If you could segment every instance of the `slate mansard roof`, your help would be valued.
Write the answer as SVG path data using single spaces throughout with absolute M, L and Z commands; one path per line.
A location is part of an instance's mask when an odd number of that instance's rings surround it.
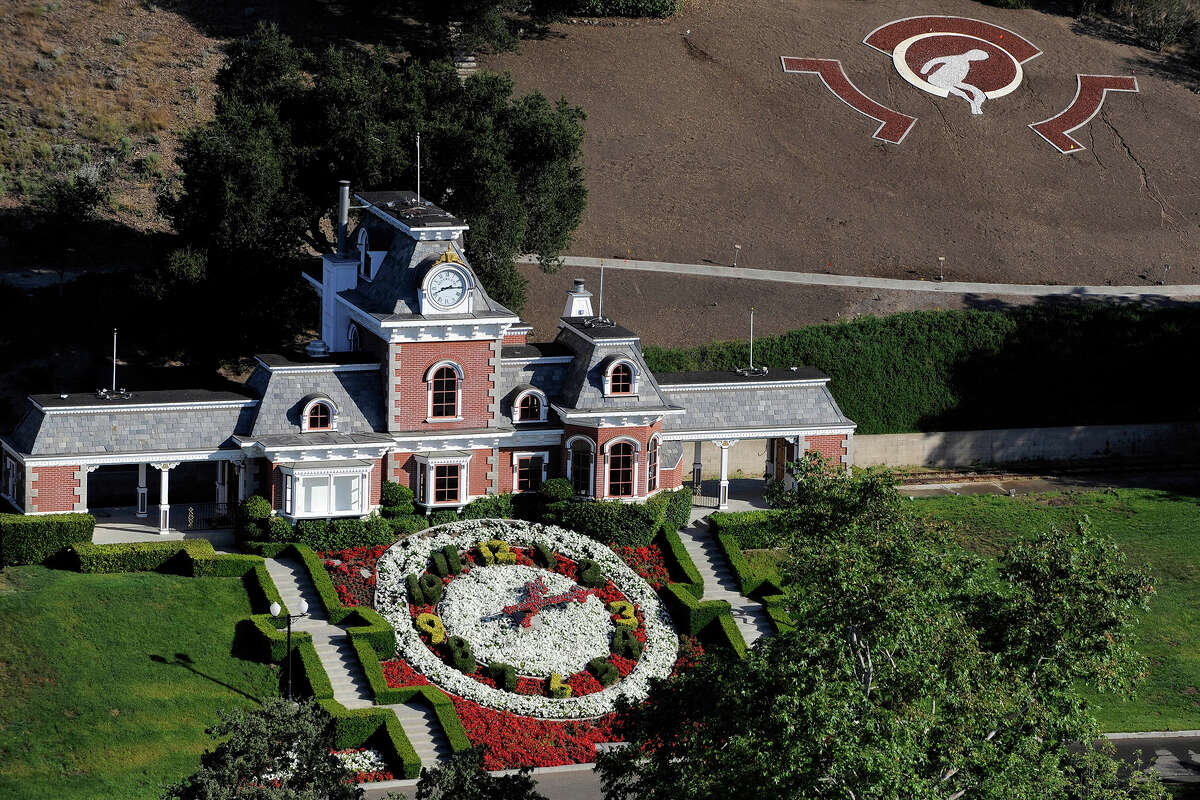
M 698 372 L 662 374 L 658 378 L 661 389 L 672 402 L 685 409 L 683 415 L 664 417 L 663 430 L 670 433 L 707 432 L 729 433 L 790 429 L 853 431 L 855 423 L 845 417 L 828 388 L 828 378 L 817 369 L 798 368 L 794 370 L 773 370 L 763 376 L 747 376 L 732 372 Z
M 332 402 L 336 410 L 336 432 L 340 434 L 386 432 L 381 365 L 375 362 L 361 363 L 361 359 L 352 359 L 353 363 L 339 363 L 338 358 L 343 354 L 336 354 L 333 358 L 320 362 L 291 361 L 275 355 L 259 357 L 259 365 L 248 381 L 261 395 L 261 403 L 250 436 L 257 438 L 265 435 L 300 434 L 302 410 L 311 395 L 323 395 Z
M 593 327 L 581 318 L 562 318 L 562 326 L 555 342 L 575 356 L 565 375 L 558 395 L 561 406 L 579 412 L 678 413 L 677 407 L 661 390 L 643 358 L 640 340 L 635 334 L 619 326 Z M 638 392 L 634 395 L 604 396 L 604 374 L 618 361 L 628 361 L 637 373 Z
M 55 395 L 30 396 L 30 406 L 8 441 L 20 452 L 34 456 L 67 456 L 228 449 L 234 447 L 230 437 L 250 432 L 258 404 L 255 399 L 234 393 L 189 391 L 185 392 L 135 392 L 128 399 L 107 400 L 84 394 L 65 398 Z

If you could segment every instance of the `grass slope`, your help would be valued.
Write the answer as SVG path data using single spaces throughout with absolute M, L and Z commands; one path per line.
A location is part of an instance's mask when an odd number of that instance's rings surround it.
M 19 567 L 0 572 L 0 798 L 158 798 L 162 786 L 178 780 L 198 768 L 200 755 L 211 742 L 203 730 L 217 720 L 219 710 L 248 705 L 279 692 L 274 667 L 231 657 L 235 622 L 252 611 L 242 583 L 236 579 L 179 577 L 155 574 L 83 575 L 37 567 Z
M 1200 728 L 1200 641 L 1200 554 L 1195 545 L 1195 534 L 1200 525 L 1200 498 L 1153 490 L 1122 490 L 1118 491 L 1031 495 L 1012 498 L 997 496 L 959 496 L 917 499 L 911 505 L 922 515 L 952 523 L 964 545 L 984 554 L 998 554 L 1010 540 L 1052 525 L 1069 525 L 1085 513 L 1096 530 L 1112 535 L 1133 563 L 1149 563 L 1157 582 L 1157 593 L 1151 602 L 1151 611 L 1139 622 L 1137 647 L 1151 662 L 1150 674 L 1134 700 L 1125 701 L 1110 695 L 1089 695 L 1104 731 L 1175 730 Z

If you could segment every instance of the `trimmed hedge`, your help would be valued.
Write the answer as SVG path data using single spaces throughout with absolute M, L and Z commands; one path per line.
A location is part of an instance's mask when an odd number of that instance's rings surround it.
M 1200 310 L 1192 307 L 1154 307 L 1098 301 L 1024 306 L 1003 311 L 920 311 L 813 326 L 755 340 L 755 361 L 786 374 L 788 366 L 809 365 L 825 372 L 842 411 L 858 424 L 857 434 L 875 434 L 1013 427 L 1194 420 L 1197 408 L 1193 394 L 1178 391 L 1179 364 L 1189 363 L 1200 348 Z M 644 348 L 646 364 L 655 373 L 694 370 L 726 370 L 746 364 L 749 343 L 737 340 L 681 349 Z M 1112 382 L 1112 375 L 1139 375 L 1138 381 Z
M 731 536 L 738 545 L 745 549 L 765 549 L 780 546 L 780 530 L 783 524 L 782 518 L 783 512 L 772 510 L 767 511 L 731 512 L 717 512 L 709 516 L 709 524 L 714 534 L 719 535 L 723 534 Z
M 514 518 L 513 494 L 509 493 L 504 493 L 477 498 L 466 505 L 462 510 L 461 515 L 462 519 L 510 519 Z
M 776 633 L 782 634 L 794 629 L 794 622 L 783 606 L 787 595 L 781 594 L 763 596 L 761 600 L 765 611 Z
M 335 729 L 335 748 L 342 749 L 372 747 L 379 750 L 399 778 L 414 778 L 419 776 L 421 767 L 420 759 L 394 713 L 387 709 L 368 708 L 362 709 L 347 709 L 333 700 L 321 700 L 320 705 L 334 717 Z
M 572 500 L 556 502 L 547 506 L 543 521 L 578 532 L 603 543 L 640 547 L 650 545 L 658 531 L 670 529 L 677 530 L 687 524 L 690 515 L 692 498 L 688 489 L 661 492 L 641 503 L 627 503 L 615 500 Z
M 682 584 L 669 584 L 660 592 L 660 596 L 668 608 L 677 628 L 688 635 L 699 636 L 718 646 L 727 647 L 740 657 L 745 654 L 747 646 L 731 615 L 729 603 L 722 600 L 700 601 Z
M 27 564 L 39 564 L 63 550 L 77 544 L 91 542 L 95 524 L 95 518 L 89 514 L 64 514 L 40 515 L 0 514 L 0 567 Z
M 72 550 L 78 559 L 79 572 L 95 574 L 158 571 L 188 575 L 192 574 L 192 559 L 199 557 L 212 557 L 216 555 L 210 542 L 202 539 L 155 542 L 139 542 L 101 545 L 88 543 L 79 543 L 73 546 Z
M 730 566 L 739 583 L 739 592 L 748 597 L 756 595 L 769 594 L 773 595 L 782 593 L 783 589 L 776 581 L 753 570 L 744 555 L 736 539 L 731 534 L 716 534 L 716 539 Z
M 703 578 L 688 553 L 677 530 L 663 529 L 655 540 L 659 545 L 664 555 L 669 576 L 680 585 L 684 587 L 698 599 L 702 598 L 704 591 Z

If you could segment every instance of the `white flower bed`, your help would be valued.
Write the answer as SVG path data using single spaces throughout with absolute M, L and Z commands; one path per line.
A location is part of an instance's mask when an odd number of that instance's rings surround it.
M 335 752 L 334 754 L 339 760 L 347 771 L 353 775 L 362 773 L 381 772 L 389 770 L 388 766 L 381 753 L 373 748 L 367 748 L 362 750 L 349 752 Z
M 613 624 L 603 601 L 594 595 L 581 602 L 568 602 L 548 607 L 537 614 L 529 627 L 522 627 L 517 617 L 499 613 L 504 607 L 517 604 L 525 599 L 525 584 L 541 577 L 551 596 L 566 592 L 578 585 L 568 577 L 537 568 L 519 565 L 497 565 L 472 569 L 468 575 L 457 577 L 449 583 L 437 610 L 448 634 L 460 636 L 470 642 L 476 659 L 482 663 L 498 661 L 512 666 L 522 675 L 547 677 L 553 673 L 566 676 L 582 670 L 590 659 L 609 655 Z
M 400 541 L 384 553 L 377 564 L 376 608 L 396 629 L 399 655 L 417 671 L 446 691 L 489 707 L 524 716 L 554 719 L 591 718 L 610 713 L 621 695 L 637 702 L 647 697 L 650 679 L 668 677 L 677 657 L 678 639 L 667 612 L 652 588 L 606 546 L 582 535 L 553 526 L 516 521 L 470 520 L 444 525 Z M 427 567 L 430 553 L 447 545 L 466 551 L 486 539 L 501 539 L 515 546 L 529 547 L 540 542 L 572 559 L 590 558 L 599 564 L 604 574 L 643 612 L 647 640 L 643 654 L 627 678 L 597 693 L 561 699 L 514 694 L 482 684 L 446 664 L 424 644 L 413 625 L 404 577 L 410 573 L 421 574 Z M 560 647 L 560 642 L 531 641 L 525 658 L 505 658 L 505 663 L 546 659 L 545 647 Z M 474 604 L 479 617 L 495 613 L 507 602 L 496 606 L 491 598 Z M 481 661 L 490 641 L 463 634 Z M 549 584 L 551 573 L 525 568 L 542 575 L 555 592 L 561 584 Z M 474 566 L 470 572 L 482 574 L 500 568 Z M 438 613 L 450 614 L 450 606 L 444 597 Z M 452 587 L 464 578 L 455 578 Z M 511 577 L 502 580 L 511 586 Z

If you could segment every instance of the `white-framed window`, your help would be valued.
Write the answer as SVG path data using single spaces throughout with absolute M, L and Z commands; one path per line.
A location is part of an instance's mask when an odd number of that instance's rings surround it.
M 566 462 L 567 476 L 571 483 L 576 495 L 591 497 L 594 493 L 593 487 L 595 467 L 595 444 L 591 439 L 585 436 L 577 435 L 567 440 L 566 447 Z
M 526 389 L 517 396 L 514 401 L 514 421 L 518 423 L 524 423 L 545 422 L 547 418 L 548 403 L 546 397 L 539 389 Z
M 16 460 L 6 455 L 3 462 L 3 490 L 4 494 L 15 502 L 22 502 L 24 499 L 16 497 L 17 492 L 18 464 Z
M 435 364 L 428 369 L 425 377 L 427 388 L 427 421 L 454 421 L 461 420 L 463 370 L 458 364 L 448 361 L 443 361 Z
M 653 492 L 658 489 L 659 467 L 660 441 L 656 434 L 650 440 L 647 449 L 647 493 Z
M 513 452 L 512 457 L 512 484 L 514 492 L 526 492 L 537 491 L 547 478 L 547 470 L 549 459 L 549 451 L 537 452 Z
M 294 465 L 283 469 L 283 513 L 294 518 L 315 518 L 345 516 L 361 516 L 369 513 L 370 481 L 370 465 L 352 467 L 322 468 L 318 466 L 304 467 Z
M 609 365 L 604 375 L 604 395 L 609 396 L 637 396 L 639 389 L 640 377 L 635 364 L 627 359 L 618 359 Z
M 611 441 L 605 445 L 605 458 L 606 496 L 617 498 L 635 497 L 637 493 L 639 447 L 637 441 L 626 437 L 622 437 Z
M 305 404 L 302 410 L 301 419 L 301 429 L 305 432 L 327 431 L 336 430 L 337 409 L 329 398 L 314 398 Z
M 357 323 L 350 323 L 347 332 L 347 339 L 350 352 L 357 352 L 361 350 L 361 337 Z
M 364 228 L 360 228 L 357 235 L 357 247 L 359 251 L 360 259 L 359 274 L 363 277 L 369 280 L 372 276 L 370 275 L 371 269 L 371 257 L 369 251 L 369 239 L 367 230 Z
M 446 455 L 434 454 L 416 456 L 418 475 L 417 502 L 427 507 L 456 507 L 464 505 L 469 501 L 469 463 L 472 455 L 459 453 Z

